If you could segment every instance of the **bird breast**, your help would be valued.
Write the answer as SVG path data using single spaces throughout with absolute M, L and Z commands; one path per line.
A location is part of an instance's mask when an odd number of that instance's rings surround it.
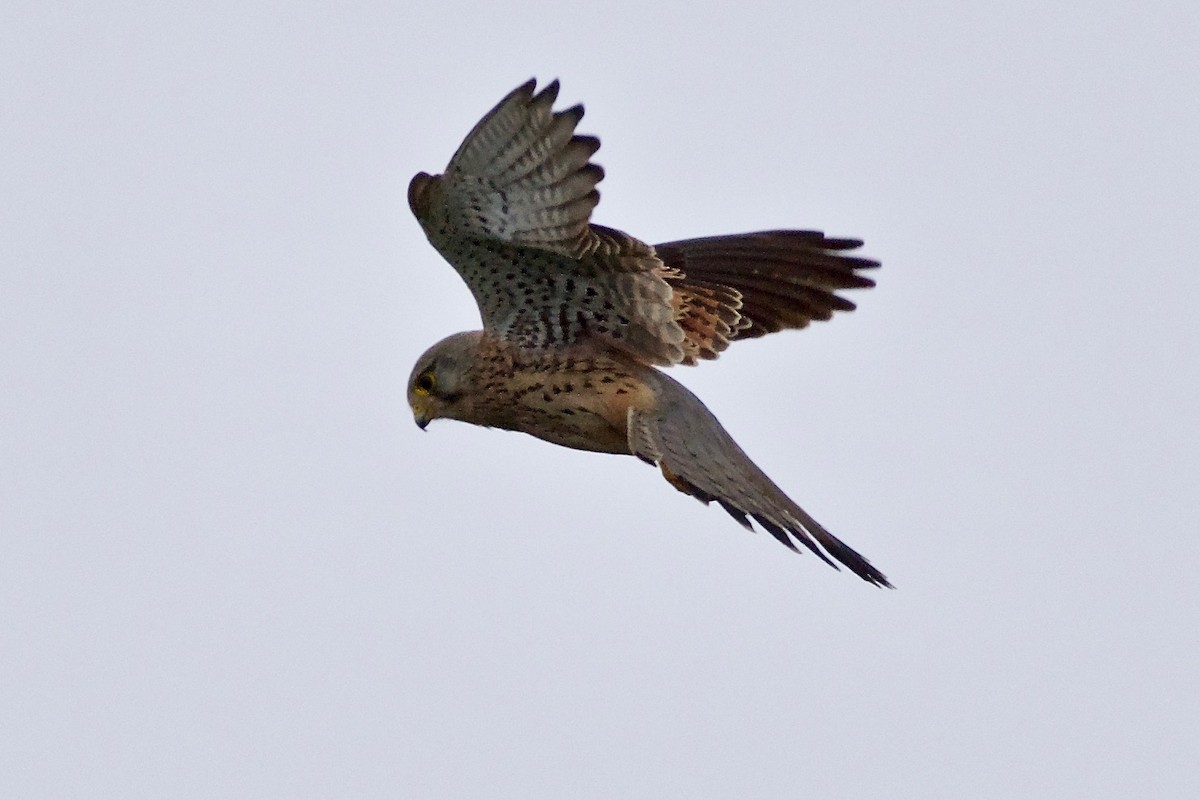
M 628 412 L 631 407 L 648 407 L 654 403 L 654 393 L 642 373 L 650 368 L 630 361 L 618 353 L 566 352 L 550 349 L 532 352 L 512 347 L 505 357 L 486 360 L 493 368 L 482 370 L 477 408 L 484 424 L 523 432 L 552 443 L 581 450 L 623 454 L 630 454 L 627 428 Z

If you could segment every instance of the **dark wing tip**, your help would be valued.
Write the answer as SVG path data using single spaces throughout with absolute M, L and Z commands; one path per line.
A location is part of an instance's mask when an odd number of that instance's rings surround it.
M 750 519 L 754 520 L 775 539 L 793 551 L 800 552 L 797 542 L 813 553 L 822 561 L 835 569 L 840 571 L 839 562 L 868 583 L 886 588 L 895 588 L 881 571 L 876 568 L 865 558 L 848 546 L 819 527 L 813 535 L 797 522 L 780 524 L 761 514 L 745 511 L 736 504 L 720 496 L 709 493 L 674 472 L 661 461 L 636 452 L 637 457 L 648 464 L 659 466 L 665 479 L 678 490 L 706 504 L 715 501 L 735 520 L 748 530 L 754 531 Z
M 579 103 L 568 108 L 558 112 L 556 112 L 556 116 L 569 116 L 573 118 L 575 124 L 578 124 L 581 119 L 585 116 L 585 109 L 583 103 Z
M 599 183 L 605 178 L 605 172 L 603 167 L 598 164 L 593 163 L 589 163 L 579 170 L 579 173 L 585 173 L 592 177 L 594 183 Z
M 875 585 L 891 589 L 895 588 L 883 573 L 857 552 L 837 539 L 830 537 L 831 540 L 822 539 L 821 543 L 825 550 L 854 573 L 864 580 Z
M 556 78 L 549 83 L 533 98 L 535 102 L 542 101 L 552 105 L 554 100 L 556 100 L 561 87 L 558 79 Z M 532 79 L 527 85 L 535 85 L 535 81 Z
M 836 560 L 862 579 L 875 585 L 887 588 L 894 588 L 885 575 L 857 552 L 834 537 L 827 534 L 819 536 L 820 547 L 804 529 L 790 525 L 785 528 L 760 515 L 754 515 L 754 519 L 775 538 L 793 550 L 799 552 L 793 540 L 797 541 L 831 567 L 840 570 Z
M 493 110 L 494 111 L 517 98 L 523 98 L 526 103 L 533 98 L 537 83 L 536 78 L 531 78 L 515 88 L 506 95 L 497 105 Z
M 756 516 L 754 519 L 769 534 L 775 537 L 775 541 L 779 542 L 791 551 L 800 552 L 795 542 L 792 541 L 792 537 L 787 535 L 787 531 L 783 529 L 768 519 Z M 828 564 L 836 570 L 839 567 L 834 564 Z
M 572 146 L 587 149 L 589 158 L 599 150 L 601 143 L 598 137 L 591 135 L 576 135 L 572 137 Z
M 716 498 L 719 505 L 735 520 L 743 527 L 753 532 L 753 527 L 748 518 L 746 513 L 725 499 L 720 498 Z
M 855 273 L 851 273 L 847 278 L 847 283 L 853 284 L 845 288 L 852 289 L 868 289 L 873 288 L 877 285 L 875 280 L 866 276 Z M 871 267 L 855 266 L 854 269 L 873 268 Z M 877 267 L 878 263 L 873 266 Z

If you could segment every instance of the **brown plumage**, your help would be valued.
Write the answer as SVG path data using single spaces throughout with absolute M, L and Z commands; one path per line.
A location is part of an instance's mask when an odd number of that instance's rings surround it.
M 782 230 L 692 239 L 651 246 L 626 233 L 590 223 L 604 171 L 590 161 L 600 141 L 573 133 L 584 112 L 580 105 L 554 113 L 557 81 L 537 93 L 531 80 L 506 96 L 468 135 L 441 176 L 418 173 L 409 186 L 409 203 L 431 242 L 463 278 L 480 308 L 484 330 L 457 334 L 437 343 L 418 360 L 409 382 L 409 402 L 421 427 L 437 416 L 524 432 L 575 449 L 634 455 L 658 466 L 671 485 L 707 503 L 715 501 L 747 528 L 751 518 L 793 550 L 797 541 L 829 563 L 840 562 L 870 583 L 890 585 L 881 572 L 825 530 L 758 469 L 695 396 L 654 367 L 714 359 L 733 342 L 826 319 L 855 307 L 835 291 L 874 286 L 858 271 L 878 267 L 878 262 L 847 254 L 861 245 L 859 240 L 830 238 L 817 231 Z
M 860 239 L 828 238 L 818 231 L 779 230 L 678 241 L 655 245 L 656 256 L 682 275 L 677 281 L 681 287 L 716 285 L 736 291 L 741 297 L 740 311 L 745 323 L 735 334 L 738 339 L 753 338 L 788 328 L 804 328 L 813 320 L 829 320 L 835 311 L 852 311 L 855 307 L 852 302 L 835 294 L 836 290 L 874 287 L 874 282 L 856 271 L 877 268 L 880 262 L 842 253 L 862 246 Z

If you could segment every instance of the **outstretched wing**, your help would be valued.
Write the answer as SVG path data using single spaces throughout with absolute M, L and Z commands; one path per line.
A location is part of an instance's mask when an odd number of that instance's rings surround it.
M 835 568 L 830 556 L 870 583 L 887 587 L 891 586 L 884 574 L 858 553 L 827 531 L 793 501 L 753 463 L 700 400 L 685 388 L 665 375 L 657 372 L 654 387 L 657 397 L 655 408 L 645 410 L 630 409 L 628 423 L 629 445 L 634 455 L 660 467 L 665 478 L 679 490 L 706 503 L 715 501 L 743 526 L 751 530 L 750 517 L 782 543 L 794 551 L 798 542 Z
M 553 112 L 559 86 L 556 80 L 535 94 L 532 80 L 512 91 L 474 127 L 452 158 L 443 176 L 416 175 L 409 186 L 409 203 L 432 244 L 461 275 L 477 301 L 485 329 L 524 347 L 565 346 L 596 337 L 644 362 L 667 366 L 685 359 L 685 335 L 677 319 L 674 293 L 663 277 L 668 273 L 650 246 L 622 232 L 589 224 L 590 215 L 600 196 L 595 186 L 603 177 L 602 169 L 589 161 L 600 145 L 598 139 L 573 133 L 584 112 L 581 105 Z
M 862 240 L 828 237 L 818 231 L 774 230 L 685 240 L 655 245 L 656 255 L 680 277 L 667 279 L 679 291 L 720 286 L 736 291 L 742 300 L 739 309 L 742 321 L 726 341 L 759 337 L 780 330 L 806 327 L 812 320 L 829 320 L 835 311 L 852 311 L 856 305 L 835 293 L 839 290 L 874 287 L 874 281 L 861 274 L 862 270 L 878 268 L 880 262 L 847 253 L 861 246 Z M 700 357 L 715 358 L 715 353 L 702 353 Z
M 779 231 L 688 240 L 653 247 L 625 233 L 590 223 L 604 170 L 589 161 L 600 145 L 597 138 L 574 134 L 584 110 L 580 104 L 556 113 L 552 108 L 560 88 L 556 80 L 537 93 L 532 79 L 511 92 L 473 128 L 451 159 L 443 175 L 417 174 L 409 185 L 409 204 L 433 245 L 461 275 L 477 301 L 484 328 L 522 346 L 539 348 L 599 339 L 642 362 L 663 366 L 716 358 L 734 339 L 758 336 L 787 327 L 800 327 L 854 305 L 832 293 L 836 289 L 873 285 L 854 271 L 877 264 L 839 253 L 859 245 L 858 240 L 828 239 L 812 231 Z
M 595 185 L 603 178 L 603 169 L 589 161 L 600 145 L 598 138 L 573 134 L 585 111 L 580 104 L 556 113 L 552 109 L 560 87 L 556 80 L 534 95 L 535 81 L 531 80 L 512 91 L 476 124 L 452 157 L 443 175 L 435 176 L 419 173 L 409 185 L 409 205 L 429 234 L 474 237 L 537 248 L 576 257 L 596 246 L 587 222 L 600 197 Z

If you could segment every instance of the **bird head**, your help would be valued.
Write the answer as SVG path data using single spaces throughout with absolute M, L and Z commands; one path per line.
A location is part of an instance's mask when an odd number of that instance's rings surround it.
M 409 378 L 407 396 L 416 424 L 424 430 L 432 419 L 445 418 L 470 421 L 470 407 L 469 382 L 481 331 L 454 334 L 434 345 L 418 359 Z

